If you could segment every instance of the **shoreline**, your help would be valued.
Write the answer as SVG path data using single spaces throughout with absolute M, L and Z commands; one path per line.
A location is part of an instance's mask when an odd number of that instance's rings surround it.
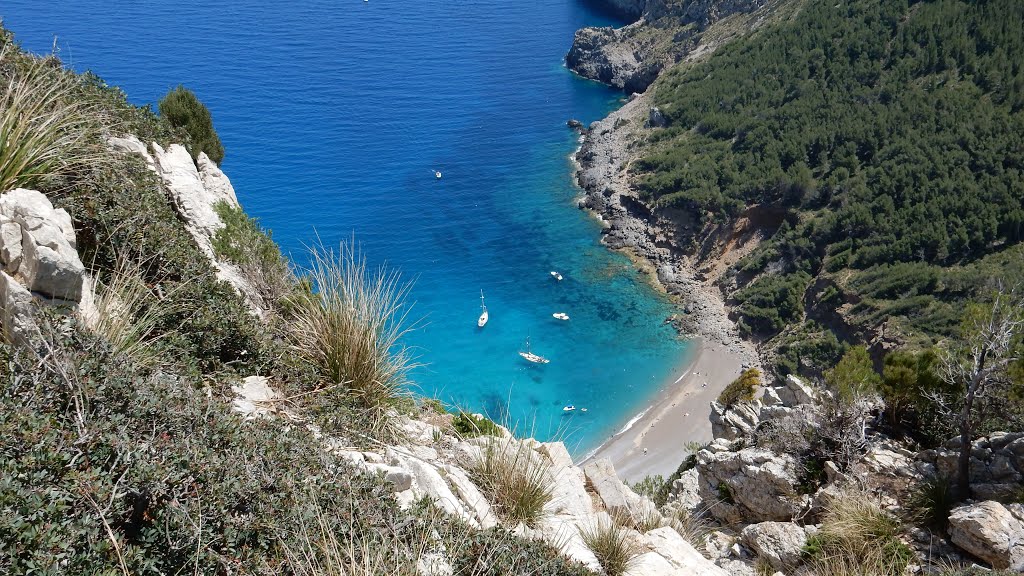
M 601 243 L 610 249 L 626 254 L 651 282 L 685 311 L 674 323 L 681 334 L 688 337 L 695 346 L 680 362 L 647 407 L 630 418 L 625 426 L 578 462 L 580 466 L 599 458 L 610 458 L 619 478 L 634 484 L 649 475 L 659 474 L 667 479 L 690 452 L 685 446 L 691 442 L 705 443 L 711 441 L 710 404 L 747 367 L 761 368 L 760 358 L 752 343 L 741 338 L 729 314 L 716 281 L 718 276 L 701 269 L 700 259 L 664 240 L 671 235 L 634 194 L 628 182 L 629 165 L 634 157 L 633 145 L 641 131 L 646 129 L 644 120 L 651 103 L 650 91 L 633 97 L 603 119 L 589 126 L 572 158 L 575 168 L 576 182 L 582 194 L 577 204 L 600 221 L 603 227 Z
M 698 337 L 692 340 L 694 349 L 684 363 L 677 366 L 647 407 L 628 421 L 627 425 L 578 462 L 580 466 L 601 458 L 610 459 L 619 477 L 625 482 L 635 483 L 650 475 L 660 475 L 665 478 L 672 474 L 691 452 L 687 447 L 690 442 L 705 443 L 712 440 L 709 403 L 718 398 L 722 390 L 742 372 L 744 360 L 728 347 Z

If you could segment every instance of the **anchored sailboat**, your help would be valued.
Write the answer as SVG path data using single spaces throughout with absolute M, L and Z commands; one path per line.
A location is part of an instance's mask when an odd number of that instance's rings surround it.
M 526 351 L 519 351 L 519 355 L 528 361 L 533 363 L 542 364 L 546 364 L 550 362 L 550 361 L 542 356 L 538 355 L 532 353 L 530 349 L 530 340 L 527 336 L 526 343 Z
M 481 289 L 481 304 L 482 312 L 478 320 L 478 327 L 483 328 L 487 322 L 489 318 L 489 314 L 484 302 L 484 295 Z

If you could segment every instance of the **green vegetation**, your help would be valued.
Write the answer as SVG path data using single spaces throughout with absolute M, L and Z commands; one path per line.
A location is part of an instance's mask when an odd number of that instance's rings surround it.
M 955 333 L 963 302 L 976 296 L 990 277 L 1024 278 L 1024 187 L 1024 68 L 1023 5 L 1013 0 L 974 1 L 852 0 L 844 3 L 806 2 L 796 16 L 726 45 L 701 63 L 681 63 L 656 83 L 655 103 L 668 118 L 668 127 L 653 131 L 637 170 L 636 182 L 645 198 L 669 218 L 679 208 L 705 225 L 694 228 L 727 233 L 740 216 L 748 215 L 770 238 L 734 267 L 738 288 L 733 294 L 743 329 L 767 338 L 811 320 L 830 327 L 842 341 L 856 341 L 881 325 L 909 343 L 919 336 L 934 338 Z M 790 353 L 775 371 L 804 370 Z
M 940 477 L 920 482 L 914 489 L 906 506 L 914 521 L 919 524 L 940 532 L 944 532 L 947 526 L 950 513 L 957 503 L 953 484 L 947 479 Z
M 207 107 L 201 103 L 194 93 L 183 86 L 179 85 L 167 93 L 158 103 L 158 109 L 161 116 L 175 128 L 183 130 L 187 137 L 187 147 L 194 160 L 198 161 L 199 153 L 205 153 L 209 159 L 218 165 L 222 162 L 224 155 L 224 149 L 213 125 L 212 117 Z
M 609 576 L 620 576 L 628 570 L 634 559 L 641 551 L 639 545 L 634 541 L 629 532 L 613 521 L 598 520 L 593 526 L 580 526 L 580 534 L 585 544 L 593 551 L 605 573 Z
M 471 473 L 477 484 L 495 506 L 501 516 L 513 524 L 521 522 L 532 528 L 545 514 L 544 508 L 552 499 L 554 479 L 550 477 L 548 464 L 528 447 L 513 438 L 488 438 L 481 451 L 479 459 L 471 465 Z
M 916 559 L 913 551 L 899 540 L 900 522 L 886 513 L 865 494 L 844 494 L 832 501 L 823 516 L 819 532 L 807 540 L 805 551 L 808 563 L 815 573 L 842 576 L 901 576 L 910 562 Z
M 483 435 L 490 436 L 501 436 L 501 432 L 498 426 L 491 420 L 483 416 L 479 416 L 462 411 L 460 411 L 453 420 L 452 424 L 455 431 L 463 438 L 471 438 Z
M 739 402 L 744 401 L 748 402 L 753 400 L 755 389 L 761 385 L 760 372 L 757 368 L 750 368 L 741 373 L 741 375 L 726 387 L 721 393 L 718 399 L 719 403 L 728 408 Z
M 858 346 L 849 349 L 835 367 L 825 373 L 825 383 L 833 390 L 837 392 L 842 399 L 849 400 L 857 397 L 875 393 L 882 380 L 874 369 L 871 359 L 866 348 Z

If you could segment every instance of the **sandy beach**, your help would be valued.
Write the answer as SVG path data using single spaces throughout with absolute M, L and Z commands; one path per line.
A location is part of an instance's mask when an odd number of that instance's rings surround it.
M 695 340 L 696 350 L 687 364 L 676 369 L 650 407 L 626 430 L 613 437 L 580 463 L 584 464 L 596 458 L 610 458 L 620 478 L 629 483 L 634 483 L 649 475 L 659 474 L 666 478 L 673 473 L 688 454 L 686 445 L 691 442 L 705 443 L 712 440 L 709 403 L 716 399 L 722 390 L 741 373 L 744 358 L 721 343 Z

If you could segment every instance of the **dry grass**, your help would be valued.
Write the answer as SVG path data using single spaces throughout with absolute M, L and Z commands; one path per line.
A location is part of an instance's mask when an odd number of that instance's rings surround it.
M 402 282 L 399 273 L 382 268 L 371 272 L 354 242 L 341 242 L 338 254 L 321 246 L 311 248 L 311 263 L 306 276 L 312 283 L 313 291 L 298 298 L 293 308 L 294 318 L 287 324 L 293 348 L 301 358 L 317 368 L 327 390 L 342 389 L 367 409 L 367 416 L 374 421 L 371 428 L 386 435 L 388 409 L 400 399 L 408 396 L 408 372 L 416 365 L 408 349 L 399 340 L 414 327 L 407 321 L 411 305 L 406 303 L 411 284 Z
M 488 437 L 483 446 L 478 460 L 472 464 L 471 471 L 473 478 L 495 506 L 502 517 L 514 524 L 520 522 L 532 527 L 544 516 L 544 507 L 552 500 L 553 482 L 546 459 L 537 454 L 527 445 L 513 438 L 498 438 Z
M 808 563 L 816 573 L 840 576 L 901 576 L 913 557 L 913 552 L 899 540 L 900 524 L 898 520 L 884 511 L 868 495 L 852 493 L 837 498 L 831 502 L 824 515 L 819 533 L 810 539 L 807 546 L 810 559 Z
M 32 187 L 49 178 L 85 165 L 103 162 L 106 156 L 102 148 L 96 146 L 101 125 L 97 107 L 73 95 L 77 77 L 47 65 L 46 60 L 34 59 L 24 72 L 14 72 L 17 66 L 8 66 L 16 56 L 6 45 L 0 52 L 0 69 L 8 72 L 0 77 L 0 149 L 0 192 L 20 187 Z
M 668 524 L 698 551 L 704 551 L 704 545 L 713 527 L 707 516 L 709 506 L 692 511 L 682 508 L 676 510 L 668 520 Z
M 609 576 L 618 576 L 626 572 L 640 551 L 640 547 L 627 529 L 623 528 L 613 521 L 599 520 L 592 526 L 583 526 L 579 527 L 581 537 L 586 545 L 594 553 L 605 572 Z
M 186 284 L 178 284 L 171 292 L 165 293 L 150 288 L 143 280 L 143 265 L 137 261 L 118 256 L 112 270 L 96 279 L 95 313 L 86 315 L 83 319 L 86 325 L 109 342 L 117 353 L 126 355 L 140 366 L 151 367 L 160 364 L 160 354 L 156 345 L 171 333 L 157 334 L 157 329 L 165 318 L 183 311 L 182 303 L 169 304 L 177 299 L 169 298 L 173 292 L 184 288 Z

